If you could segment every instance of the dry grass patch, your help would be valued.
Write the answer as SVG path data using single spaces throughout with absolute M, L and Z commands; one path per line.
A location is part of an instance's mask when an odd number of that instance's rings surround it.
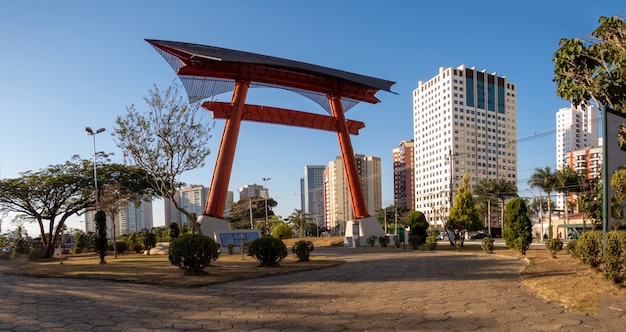
M 556 258 L 552 258 L 548 251 L 539 249 L 528 250 L 525 258 L 529 261 L 523 272 L 523 284 L 531 292 L 547 300 L 558 303 L 574 311 L 597 314 L 600 297 L 611 296 L 626 296 L 626 288 L 622 285 L 618 285 L 609 280 L 605 279 L 600 271 L 585 265 L 580 262 L 564 250 L 558 253 Z M 524 258 L 518 251 L 510 249 L 501 249 L 494 253 Z
M 211 266 L 205 269 L 205 274 L 198 276 L 184 276 L 182 270 L 169 262 L 167 255 L 118 254 L 118 259 L 111 256 L 106 257 L 107 264 L 99 264 L 99 259 L 95 255 L 89 256 L 71 257 L 61 260 L 57 258 L 33 262 L 28 261 L 25 257 L 20 257 L 10 260 L 0 260 L 0 271 L 10 274 L 17 274 L 41 277 L 52 277 L 94 279 L 169 286 L 176 287 L 194 287 L 233 281 L 322 268 L 340 264 L 338 260 L 317 256 L 311 257 L 310 262 L 298 262 L 297 257 L 289 256 L 282 261 L 278 267 L 259 267 L 258 260 L 248 256 L 221 254 L 217 261 L 212 262 Z

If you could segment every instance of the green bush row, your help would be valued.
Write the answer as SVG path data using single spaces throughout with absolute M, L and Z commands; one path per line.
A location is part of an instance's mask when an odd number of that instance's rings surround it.
M 568 252 L 584 264 L 601 269 L 606 278 L 616 283 L 622 283 L 626 278 L 626 232 L 622 231 L 611 231 L 606 233 L 606 242 L 604 256 L 602 252 L 603 242 L 603 236 L 601 231 L 590 231 L 582 234 L 580 238 L 569 242 L 567 248 Z

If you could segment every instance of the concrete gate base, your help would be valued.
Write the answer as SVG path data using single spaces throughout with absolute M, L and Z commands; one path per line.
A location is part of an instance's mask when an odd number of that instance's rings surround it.
M 230 230 L 230 224 L 223 219 L 202 215 L 197 218 L 197 221 L 200 225 L 202 232 L 202 234 L 210 237 L 216 240 L 216 231 L 226 231 Z
M 375 217 L 370 216 L 363 219 L 347 221 L 346 224 L 346 228 L 344 240 L 344 246 L 355 247 L 367 245 L 367 237 L 376 236 L 376 237 L 385 235 L 384 230 L 378 221 Z

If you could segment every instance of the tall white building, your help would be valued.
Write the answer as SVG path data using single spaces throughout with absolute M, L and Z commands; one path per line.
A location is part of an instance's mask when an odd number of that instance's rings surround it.
M 352 205 L 346 177 L 343 164 L 342 157 L 338 156 L 334 161 L 330 161 L 327 170 L 327 177 L 325 177 L 325 216 L 326 227 L 330 229 L 339 229 L 343 234 L 346 221 L 353 220 Z M 368 214 L 375 216 L 376 211 L 382 209 L 381 159 L 377 157 L 355 154 L 356 163 L 363 193 L 368 211 Z
M 196 214 L 196 216 L 201 216 L 204 211 L 209 191 L 209 187 L 205 187 L 202 185 L 195 185 L 191 184 L 177 191 L 176 195 L 174 198 L 177 204 L 182 207 L 188 212 Z M 187 225 L 187 219 L 184 214 L 174 207 L 174 203 L 165 198 L 164 202 L 165 222 L 165 226 L 169 226 L 173 221 L 180 225 Z M 224 211 L 224 216 L 229 216 L 230 207 L 233 203 L 233 193 L 228 190 L 226 203 Z
M 516 85 L 508 81 L 506 77 L 462 65 L 456 68 L 439 68 L 439 74 L 427 81 L 420 81 L 417 88 L 413 92 L 415 175 L 415 209 L 424 213 L 431 225 L 438 228 L 443 226 L 454 196 L 463 176 L 469 174 L 472 187 L 482 178 L 494 180 L 504 179 L 514 184 L 517 184 L 516 107 Z
M 566 165 L 573 169 L 579 169 L 572 162 L 572 152 L 599 146 L 599 111 L 595 106 L 587 105 L 580 105 L 577 107 L 572 104 L 569 108 L 560 108 L 556 115 L 557 128 L 556 141 L 556 160 L 557 170 L 563 169 Z M 557 209 L 563 210 L 565 198 L 563 193 L 557 193 Z

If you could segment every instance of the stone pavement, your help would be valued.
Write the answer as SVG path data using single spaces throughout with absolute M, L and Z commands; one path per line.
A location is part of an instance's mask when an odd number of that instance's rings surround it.
M 0 331 L 554 331 L 624 331 L 626 321 L 622 311 L 611 303 L 604 303 L 611 314 L 589 315 L 570 311 L 526 292 L 520 282 L 520 272 L 524 263 L 518 259 L 494 255 L 477 255 L 449 252 L 382 251 L 371 248 L 317 248 L 314 255 L 334 256 L 346 260 L 344 264 L 330 268 L 208 286 L 199 288 L 175 288 L 90 280 L 79 280 L 0 275 Z

